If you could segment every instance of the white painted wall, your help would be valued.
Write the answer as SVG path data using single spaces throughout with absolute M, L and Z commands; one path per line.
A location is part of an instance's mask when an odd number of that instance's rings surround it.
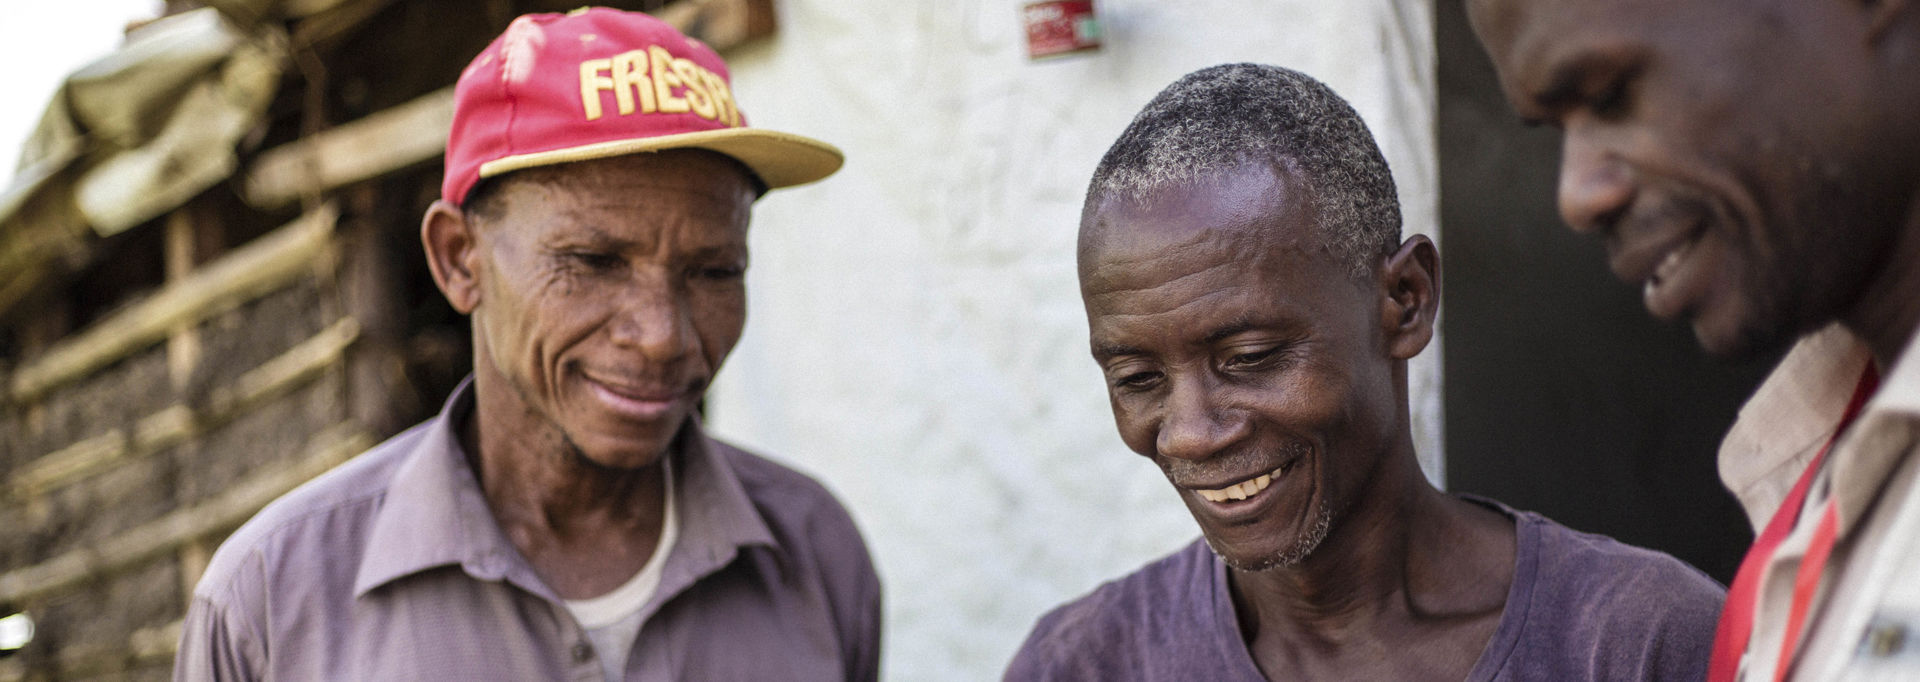
M 850 157 L 843 172 L 817 185 L 774 193 L 760 203 L 754 220 L 748 330 L 709 398 L 714 432 L 817 474 L 847 502 L 869 538 L 887 589 L 886 677 L 903 680 L 995 679 L 1038 614 L 1196 538 L 1197 528 L 1155 468 L 1123 447 L 1114 429 L 1099 372 L 1090 358 L 1072 258 L 1080 199 L 1095 163 L 1136 111 L 1163 86 L 1193 69 L 1235 60 L 1295 67 L 1324 80 L 1354 103 L 1379 139 L 1399 185 L 1408 231 L 1436 234 L 1437 178 L 1431 6 L 1423 0 L 1107 0 L 1098 6 L 1107 42 L 1099 53 L 1034 63 L 1025 59 L 1018 0 L 782 0 L 779 36 L 729 56 L 740 101 L 754 124 L 813 135 L 840 145 Z M 1437 343 L 1415 363 L 1413 383 L 1416 441 L 1431 476 L 1441 476 Z

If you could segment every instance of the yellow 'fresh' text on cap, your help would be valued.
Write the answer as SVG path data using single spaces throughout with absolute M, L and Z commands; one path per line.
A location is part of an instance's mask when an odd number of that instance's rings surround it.
M 704 119 L 717 121 L 729 127 L 739 127 L 741 118 L 729 87 L 724 78 L 688 59 L 675 57 L 658 45 L 626 52 L 607 58 L 582 61 L 580 65 L 581 95 L 586 120 L 598 120 L 603 114 L 602 91 L 613 91 L 616 108 L 620 115 L 691 112 Z

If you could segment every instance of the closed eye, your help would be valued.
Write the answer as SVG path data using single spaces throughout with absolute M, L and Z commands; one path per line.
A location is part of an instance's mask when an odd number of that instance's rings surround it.
M 1538 95 L 1533 99 L 1537 113 L 1528 117 L 1556 125 L 1576 111 L 1583 111 L 1602 120 L 1617 120 L 1630 113 L 1632 88 L 1645 69 L 1645 58 L 1638 49 L 1630 46 L 1601 46 L 1592 48 L 1569 58 L 1552 68 Z
M 692 271 L 693 276 L 699 279 L 720 281 L 735 280 L 743 278 L 746 268 L 741 266 L 726 265 L 728 266 L 713 266 L 696 268 Z
M 591 270 L 600 271 L 614 270 L 623 267 L 625 263 L 624 259 L 615 254 L 600 252 L 568 252 L 563 255 L 568 261 Z
M 1117 389 L 1127 392 L 1138 392 L 1150 390 L 1159 384 L 1163 376 L 1159 371 L 1145 371 L 1126 374 L 1113 380 L 1113 386 Z
M 1616 120 L 1628 113 L 1630 101 L 1628 94 L 1630 73 L 1622 73 L 1607 83 L 1604 87 L 1587 98 L 1587 107 L 1594 115 L 1606 120 Z
M 1271 346 L 1263 349 L 1235 354 L 1228 357 L 1224 364 L 1225 368 L 1229 370 L 1241 370 L 1256 369 L 1267 364 L 1281 355 L 1282 347 L 1278 346 Z

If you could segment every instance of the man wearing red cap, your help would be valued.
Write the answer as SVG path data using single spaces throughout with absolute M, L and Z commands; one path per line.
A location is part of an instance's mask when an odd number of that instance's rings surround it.
M 765 190 L 818 180 L 838 170 L 841 154 L 822 142 L 748 127 L 732 94 L 726 67 L 710 49 L 647 15 L 592 9 L 518 18 L 459 78 L 442 198 L 424 216 L 421 238 L 436 282 L 453 307 L 471 316 L 475 368 L 440 414 L 271 504 L 222 545 L 194 593 L 175 666 L 179 679 L 636 680 L 724 679 L 869 680 L 878 677 L 879 582 L 852 519 L 823 487 L 801 474 L 703 435 L 695 408 L 743 328 L 747 224 L 752 203 Z

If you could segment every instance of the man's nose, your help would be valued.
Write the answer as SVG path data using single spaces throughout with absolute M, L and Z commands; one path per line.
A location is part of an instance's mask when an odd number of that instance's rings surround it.
M 1630 205 L 1634 192 L 1632 170 L 1605 142 L 1599 133 L 1589 130 L 1587 124 L 1571 125 L 1565 134 L 1558 186 L 1558 206 L 1564 220 L 1574 230 L 1581 233 L 1608 232 Z
M 1241 409 L 1222 404 L 1219 386 L 1203 378 L 1175 383 L 1166 403 L 1156 441 L 1156 449 L 1161 456 L 1190 460 L 1203 460 L 1222 452 L 1246 436 L 1250 427 Z
M 634 281 L 626 289 L 617 314 L 610 326 L 611 339 L 617 346 L 640 351 L 648 361 L 663 363 L 675 360 L 686 354 L 698 343 L 690 316 L 690 307 L 684 292 L 666 273 L 643 270 L 635 274 Z

